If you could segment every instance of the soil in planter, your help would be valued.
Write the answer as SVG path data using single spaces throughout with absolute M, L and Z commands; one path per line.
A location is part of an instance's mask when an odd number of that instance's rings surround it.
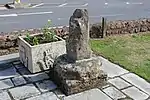
M 56 38 L 58 39 L 53 39 L 45 40 L 44 36 L 42 35 L 44 34 L 39 34 L 41 35 L 35 35 L 37 36 L 31 37 L 29 38 L 31 39 L 25 38 L 23 39 L 28 42 L 31 46 L 34 46 L 35 44 L 33 42 L 34 37 L 36 37 L 38 40 L 38 44 L 41 44 L 53 42 L 60 41 L 62 39 Z

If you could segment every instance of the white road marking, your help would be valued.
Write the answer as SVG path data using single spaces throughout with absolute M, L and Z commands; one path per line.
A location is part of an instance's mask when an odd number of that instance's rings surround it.
M 68 4 L 69 3 L 63 3 L 65 4 L 58 5 L 58 7 L 62 7 Z
M 21 22 L 1 22 L 0 24 L 14 24 L 19 23 Z
M 34 6 L 31 7 L 33 8 L 38 7 L 44 5 L 44 3 L 39 3 L 41 4 L 38 4 Z
M 57 20 L 64 20 L 69 19 L 67 17 L 65 18 L 57 18 Z
M 61 3 L 44 3 L 44 5 L 61 5 Z M 41 2 L 41 4 L 42 4 L 42 3 Z
M 78 5 L 74 5 L 72 6 L 63 6 L 63 8 L 81 8 L 81 9 L 86 7 L 87 9 L 87 6 Z M 33 9 L 40 9 L 43 8 L 41 9 L 49 8 L 51 7 L 38 7 L 36 8 L 32 8 Z M 57 5 L 56 7 L 58 7 Z M 53 7 L 54 7 L 54 6 L 53 5 Z M 30 8 L 30 9 L 31 9 L 31 8 Z
M 138 2 L 132 3 L 126 2 L 126 4 L 130 5 L 128 4 L 135 5 L 139 5 L 144 4 L 142 2 Z
M 52 14 L 54 12 L 50 11 L 48 12 L 39 12 L 31 13 L 27 13 L 15 14 L 8 14 L 0 15 L 0 17 L 14 17 L 27 15 L 34 15 L 47 14 Z
M 0 15 L 0 17 L 15 17 L 19 15 L 16 14 L 3 14 L 5 15 Z
M 18 14 L 18 16 L 21 15 L 19 16 L 28 15 L 34 15 L 47 14 L 52 14 L 54 12 L 51 11 L 49 12 L 40 12 L 30 13 L 26 13 Z
M 81 6 L 88 6 L 88 3 L 86 3 Z
M 51 3 L 44 3 L 44 5 L 46 5 L 46 7 L 45 6 L 41 6 L 41 7 L 38 6 L 38 7 L 32 7 L 32 8 L 29 8 L 29 9 L 35 9 L 36 8 L 36 9 L 41 9 L 41 8 L 50 8 L 50 7 L 68 7 L 68 8 L 71 8 L 71 7 L 73 8 L 73 7 L 76 7 L 77 8 L 77 7 L 85 7 L 88 6 L 88 3 L 83 3 L 83 4 L 80 4 L 80 3 L 64 3 L 64 4 L 60 4 L 58 5 L 58 4 L 57 5 L 50 5 L 50 6 L 47 6 L 47 4 L 51 4 Z M 65 6 L 66 4 L 67 6 Z M 28 8 L 27 9 L 28 9 Z
M 58 20 L 62 20 L 64 18 L 57 18 Z

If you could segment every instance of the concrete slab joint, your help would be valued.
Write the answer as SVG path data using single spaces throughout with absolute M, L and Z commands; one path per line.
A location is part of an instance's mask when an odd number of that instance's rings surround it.
M 100 57 L 92 57 L 92 53 L 90 48 L 88 44 L 89 40 L 89 20 L 88 13 L 86 9 L 76 9 L 72 16 L 70 17 L 69 28 L 69 36 L 66 41 L 66 48 L 67 54 L 62 55 L 57 58 L 54 62 L 54 66 L 51 72 L 50 71 L 50 75 L 55 83 L 57 84 L 66 95 L 68 95 L 84 91 L 90 89 L 103 86 L 105 83 L 107 79 L 107 76 L 101 69 L 102 64 L 99 58 Z

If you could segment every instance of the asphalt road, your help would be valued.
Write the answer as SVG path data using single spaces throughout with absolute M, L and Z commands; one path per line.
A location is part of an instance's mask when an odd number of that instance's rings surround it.
M 105 17 L 109 20 L 117 20 L 145 18 L 150 17 L 150 1 L 148 0 L 22 0 L 22 2 L 26 3 L 30 3 L 37 4 L 35 7 L 26 9 L 22 9 L 4 10 L 0 10 L 0 32 L 8 32 L 22 29 L 35 28 L 39 28 L 44 26 L 48 19 L 51 19 L 52 21 L 53 26 L 57 26 L 68 25 L 70 16 L 72 15 L 73 11 L 77 8 L 87 8 L 89 12 L 90 20 L 91 23 L 99 22 L 101 19 L 101 17 Z M 6 0 L 1 0 L 0 3 L 5 1 Z

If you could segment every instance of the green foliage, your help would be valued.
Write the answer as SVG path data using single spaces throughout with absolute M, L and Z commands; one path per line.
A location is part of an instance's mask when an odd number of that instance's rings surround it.
M 17 4 L 22 2 L 19 0 L 15 0 L 16 5 Z
M 131 35 L 133 38 L 137 38 L 137 34 L 133 34 Z
M 34 45 L 38 45 L 39 43 L 39 41 L 37 37 L 34 37 L 33 39 L 33 43 Z
M 64 98 L 65 97 L 61 96 L 60 95 L 59 100 L 64 100 Z
M 51 27 L 51 20 L 48 20 L 48 22 L 44 27 L 42 30 L 42 31 L 44 35 L 44 39 L 47 41 L 54 41 L 58 40 L 56 37 L 56 35 L 53 29 L 49 28 Z
M 25 40 L 34 45 L 38 45 L 40 41 L 40 44 L 42 40 L 43 41 L 45 42 L 42 42 L 42 43 L 47 42 L 51 42 L 59 40 L 58 39 L 56 36 L 55 32 L 51 27 L 50 29 L 51 25 L 51 20 L 48 20 L 48 22 L 44 27 L 43 29 L 42 27 L 43 37 L 39 38 L 35 37 L 31 37 L 28 31 L 25 38 Z
M 25 40 L 26 38 L 27 41 L 31 41 L 31 37 L 28 31 L 26 34 Z

